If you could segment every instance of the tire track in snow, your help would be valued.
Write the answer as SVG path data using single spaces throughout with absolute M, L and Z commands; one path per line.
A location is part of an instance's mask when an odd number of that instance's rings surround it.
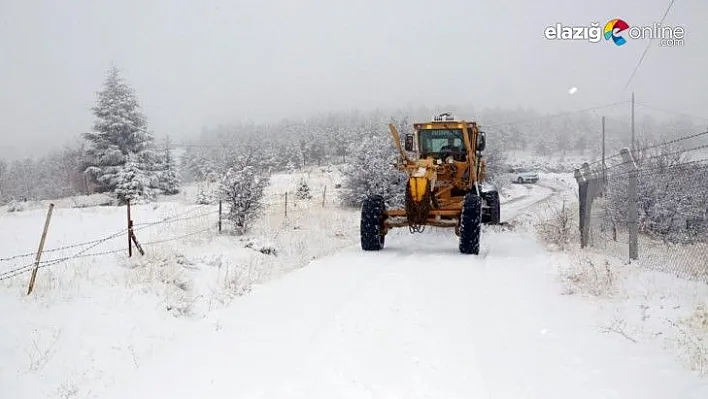
M 321 332 L 319 342 L 307 356 L 301 369 L 290 378 L 273 397 L 307 398 L 312 397 L 327 397 L 327 392 L 336 392 L 343 397 L 356 397 L 369 396 L 375 391 L 375 397 L 418 397 L 430 395 L 434 397 L 488 397 L 480 371 L 468 366 L 476 357 L 474 344 L 461 349 L 453 343 L 463 340 L 471 322 L 469 315 L 455 316 L 457 309 L 449 304 L 458 304 L 465 301 L 465 281 L 457 280 L 456 289 L 448 289 L 447 273 L 438 269 L 458 269 L 469 265 L 438 265 L 433 255 L 418 255 L 415 250 L 403 251 L 395 258 L 397 262 L 386 267 L 386 272 L 378 275 L 333 317 L 334 322 Z
M 501 222 L 509 222 L 519 217 L 525 210 L 548 200 L 560 191 L 552 186 L 541 183 L 537 183 L 531 190 L 531 194 L 513 200 L 501 205 Z

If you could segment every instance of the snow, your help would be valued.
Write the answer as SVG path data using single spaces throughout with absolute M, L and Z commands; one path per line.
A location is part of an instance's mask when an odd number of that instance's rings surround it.
M 194 205 L 196 186 L 186 186 L 184 193 L 162 198 L 157 203 L 132 206 L 132 215 L 136 225 L 136 235 L 148 254 L 127 259 L 126 236 L 121 234 L 89 249 L 88 254 L 117 250 L 115 254 L 82 258 L 40 269 L 33 295 L 26 296 L 28 273 L 0 282 L 0 313 L 12 322 L 0 330 L 0 397 L 70 397 L 94 397 L 121 380 L 128 370 L 141 367 L 145 359 L 170 348 L 172 340 L 192 330 L 197 332 L 214 327 L 206 322 L 212 312 L 236 302 L 256 285 L 303 266 L 314 258 L 325 256 L 358 242 L 350 227 L 359 223 L 357 210 L 335 209 L 333 182 L 338 175 L 313 171 L 309 183 L 315 195 L 311 201 L 289 201 L 287 219 L 284 215 L 284 193 L 297 187 L 297 181 L 308 174 L 274 175 L 267 197 L 268 206 L 252 233 L 239 238 L 216 234 L 217 204 L 204 206 Z M 90 241 L 117 233 L 126 228 L 126 207 L 101 207 L 73 208 L 70 200 L 56 201 L 45 249 L 50 250 L 71 244 Z M 29 256 L 0 263 L 0 273 L 32 263 L 47 210 L 46 203 L 36 203 L 34 209 L 12 213 L 0 212 L 0 259 L 23 253 Z M 45 261 L 74 255 L 90 246 L 45 252 Z M 150 225 L 168 217 L 177 217 L 175 222 Z M 196 233 L 180 239 L 158 244 L 149 243 Z M 328 195 L 323 209 L 321 195 L 326 185 Z
M 260 289 L 219 315 L 219 329 L 198 337 L 185 337 L 172 352 L 145 365 L 129 383 L 116 390 L 106 398 L 269 397 L 310 398 L 352 397 L 549 398 L 631 398 L 704 397 L 708 390 L 699 380 L 683 371 L 664 354 L 649 346 L 629 345 L 623 336 L 597 333 L 590 305 L 561 300 L 547 254 L 531 237 L 521 234 L 488 232 L 482 248 L 483 256 L 461 262 L 453 236 L 440 233 L 434 242 L 402 232 L 388 238 L 386 251 L 366 254 L 351 248 L 290 274 Z
M 334 185 L 342 180 L 338 173 L 319 168 L 303 173 L 273 175 L 266 192 L 266 209 L 251 233 L 241 237 L 215 234 L 217 204 L 195 205 L 197 185 L 185 186 L 182 193 L 132 208 L 136 224 L 155 222 L 171 216 L 204 215 L 167 224 L 145 225 L 135 233 L 142 244 L 208 230 L 179 240 L 144 246 L 148 254 L 126 259 L 124 234 L 90 251 L 117 250 L 121 253 L 76 260 L 40 270 L 34 294 L 26 296 L 28 274 L 0 282 L 0 311 L 9 321 L 0 331 L 0 397 L 66 398 L 299 397 L 660 398 L 708 398 L 706 381 L 690 371 L 701 359 L 699 335 L 684 337 L 664 319 L 672 319 L 689 335 L 699 330 L 703 319 L 701 301 L 708 297 L 707 287 L 655 272 L 642 273 L 620 263 L 613 264 L 614 285 L 605 286 L 584 275 L 574 281 L 581 253 L 549 253 L 531 229 L 549 207 L 573 200 L 576 187 L 572 174 L 542 173 L 538 185 L 510 185 L 502 190 L 502 218 L 513 226 L 484 226 L 480 256 L 462 256 L 457 249 L 457 238 L 450 229 L 431 229 L 411 236 L 405 228 L 390 232 L 383 252 L 365 253 L 358 248 L 358 210 L 338 208 Z M 71 201 L 57 201 L 46 248 L 92 240 L 125 229 L 125 207 L 72 208 Z M 0 257 L 35 251 L 47 208 L 37 208 L 16 212 L 0 212 Z M 286 191 L 293 195 L 302 177 L 306 179 L 314 198 L 305 201 L 288 194 L 288 217 L 284 216 Z M 80 248 L 50 253 L 52 258 L 75 254 Z M 0 274 L 14 264 L 0 262 Z M 601 265 L 605 258 L 596 253 L 595 264 Z

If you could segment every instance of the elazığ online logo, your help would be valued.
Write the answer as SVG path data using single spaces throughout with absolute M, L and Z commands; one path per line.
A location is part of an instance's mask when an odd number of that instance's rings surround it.
M 626 43 L 626 39 L 618 35 L 619 33 L 625 31 L 631 27 L 624 21 L 620 19 L 613 19 L 608 21 L 604 28 L 604 36 L 605 40 L 609 40 L 611 38 L 616 45 L 620 46 Z
M 685 32 L 682 26 L 664 26 L 659 23 L 643 26 L 631 26 L 625 21 L 616 17 L 607 22 L 602 28 L 599 22 L 592 23 L 588 26 L 567 26 L 560 23 L 545 28 L 544 33 L 545 38 L 551 40 L 581 40 L 596 43 L 600 41 L 604 38 L 607 41 L 611 40 L 616 46 L 622 46 L 628 42 L 625 35 L 631 39 L 659 39 L 659 46 L 667 47 L 683 45 Z

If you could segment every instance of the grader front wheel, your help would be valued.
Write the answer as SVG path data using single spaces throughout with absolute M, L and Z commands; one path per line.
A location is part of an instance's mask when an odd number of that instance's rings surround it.
M 382 249 L 385 241 L 385 236 L 383 233 L 383 223 L 385 211 L 385 205 L 384 198 L 379 195 L 375 195 L 366 198 L 363 202 L 362 206 L 360 227 L 361 243 L 362 249 L 366 251 L 377 251 Z
M 479 251 L 482 219 L 482 203 L 481 198 L 474 193 L 468 193 L 464 200 L 462 211 L 460 218 L 459 233 L 459 249 L 461 253 L 478 255 Z

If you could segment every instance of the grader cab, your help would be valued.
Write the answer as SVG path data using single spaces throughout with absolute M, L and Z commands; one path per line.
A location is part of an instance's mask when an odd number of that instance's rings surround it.
M 459 251 L 464 254 L 479 254 L 479 244 L 482 224 L 498 224 L 500 220 L 499 194 L 494 188 L 485 183 L 486 165 L 482 155 L 486 144 L 486 137 L 475 121 L 456 120 L 448 113 L 442 113 L 429 122 L 413 124 L 414 133 L 405 135 L 403 146 L 399 132 L 393 124 L 389 125 L 393 141 L 400 154 L 396 167 L 406 172 L 408 176 L 404 209 L 386 209 L 384 198 L 379 195 L 372 195 L 366 198 L 362 204 L 360 229 L 362 250 L 373 251 L 382 249 L 388 232 L 395 227 L 408 227 L 412 233 L 424 231 L 425 226 L 452 227 L 459 238 Z

